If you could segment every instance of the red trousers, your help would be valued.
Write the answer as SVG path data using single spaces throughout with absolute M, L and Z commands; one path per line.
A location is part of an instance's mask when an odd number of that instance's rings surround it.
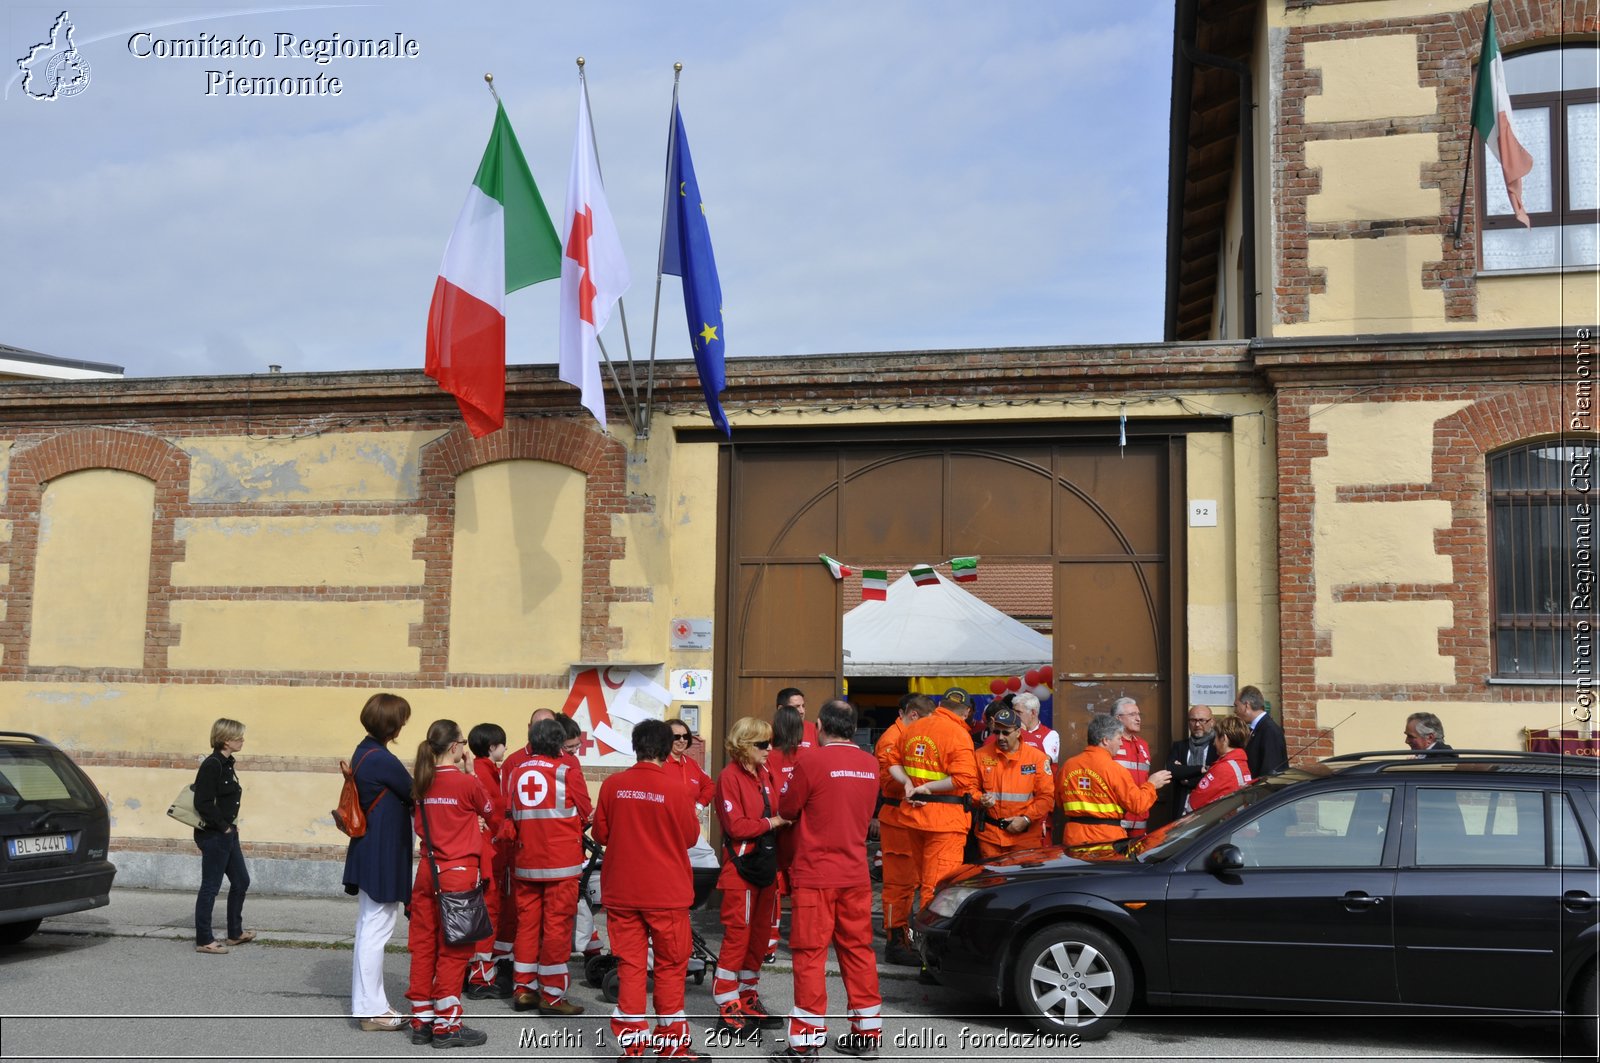
M 879 826 L 880 851 L 883 859 L 882 876 L 882 896 L 884 930 L 908 928 L 916 885 L 916 869 L 912 860 L 909 833 L 902 825 L 883 823 L 880 819 Z
M 563 999 L 569 987 L 569 960 L 578 899 L 578 879 L 571 878 L 551 881 L 514 879 L 514 907 L 518 914 L 518 926 L 514 949 L 514 982 L 516 990 L 538 988 L 545 1003 L 554 1003 Z
M 690 926 L 688 909 L 620 909 L 608 907 L 606 912 L 611 948 L 618 959 L 619 995 L 611 1019 L 611 1028 L 625 1056 L 643 1056 L 653 1044 L 658 1054 L 669 1056 L 684 1055 L 693 1048 L 684 1005 L 687 964 L 690 953 Z M 657 1021 L 653 1036 L 649 1029 L 646 1001 L 650 951 L 654 956 L 654 1002 Z
M 926 907 L 932 900 L 938 883 L 963 865 L 966 834 L 959 832 L 931 832 L 908 828 L 909 846 L 918 888 L 921 892 L 920 907 Z
M 460 995 L 467 966 L 473 951 L 473 943 L 445 944 L 440 928 L 432 871 L 427 861 L 423 859 L 418 868 L 410 903 L 408 946 L 411 958 L 409 986 L 405 996 L 412 1002 L 412 1025 L 418 1029 L 431 1022 L 435 1033 L 447 1033 L 460 1027 L 462 1011 Z M 479 880 L 476 864 L 469 867 L 439 868 L 439 888 L 447 893 L 469 889 Z
M 761 967 L 769 948 L 769 940 L 778 906 L 778 890 L 775 883 L 766 887 L 724 888 L 721 912 L 723 936 L 712 984 L 713 1002 L 720 1007 L 737 999 L 756 996 Z
M 790 948 L 793 957 L 794 1006 L 789 1019 L 788 1042 L 797 1049 L 826 1045 L 827 996 L 825 967 L 828 947 L 832 943 L 844 982 L 851 1032 L 869 1037 L 882 1038 L 881 999 L 871 920 L 871 890 L 864 887 L 823 889 L 798 887 L 792 893 Z
M 473 984 L 486 985 L 492 983 L 495 975 L 495 963 L 500 959 L 509 957 L 515 939 L 517 910 L 507 891 L 507 865 L 509 857 L 506 851 L 493 845 L 486 834 L 479 866 L 493 868 L 493 874 L 486 879 L 485 901 L 491 923 L 496 930 L 493 934 L 475 944 L 470 967 L 470 979 Z

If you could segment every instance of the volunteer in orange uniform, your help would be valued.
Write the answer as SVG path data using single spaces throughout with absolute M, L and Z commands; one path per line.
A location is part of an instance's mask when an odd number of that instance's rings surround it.
M 412 1003 L 412 1044 L 431 1044 L 437 1048 L 473 1047 L 487 1042 L 487 1034 L 462 1025 L 461 990 L 474 943 L 447 944 L 440 930 L 436 893 L 470 890 L 481 880 L 482 817 L 496 833 L 504 820 L 496 797 L 476 777 L 460 769 L 466 754 L 466 740 L 454 720 L 435 720 L 418 748 L 412 777 L 416 804 L 413 826 L 418 837 L 424 839 L 411 899 L 408 945 L 411 956 L 408 998 Z
M 1113 703 L 1112 715 L 1122 723 L 1125 732 L 1113 758 L 1125 768 L 1136 785 L 1149 780 L 1152 763 L 1149 745 L 1139 734 L 1142 727 L 1142 714 L 1136 699 L 1122 696 Z M 1138 838 L 1145 834 L 1148 826 L 1148 809 L 1141 813 L 1125 815 L 1121 823 L 1128 837 Z
M 907 695 L 901 700 L 899 716 L 878 740 L 875 750 L 879 771 L 880 792 L 878 815 L 880 851 L 882 855 L 882 906 L 886 940 L 884 960 L 887 964 L 920 967 L 920 958 L 911 947 L 908 935 L 916 878 L 908 834 L 899 807 L 905 790 L 889 772 L 890 760 L 898 757 L 899 745 L 910 725 L 934 712 L 934 701 L 923 695 Z
M 464 995 L 469 999 L 503 999 L 511 995 L 509 987 L 496 982 L 496 965 L 499 958 L 509 958 L 515 936 L 514 923 L 515 901 L 510 892 L 507 878 L 511 849 L 510 839 L 482 833 L 483 852 L 480 863 L 486 870 L 485 904 L 495 933 L 476 944 L 469 970 L 469 984 Z M 501 798 L 500 765 L 506 754 L 507 739 L 504 729 L 494 723 L 482 723 L 471 729 L 467 739 L 473 773 L 497 798 Z
M 700 834 L 691 796 L 663 765 L 671 750 L 671 730 L 665 722 L 648 719 L 637 724 L 630 735 L 638 763 L 609 777 L 601 786 L 592 828 L 594 840 L 608 848 L 601 868 L 602 888 L 612 949 L 619 961 L 619 995 L 610 1023 L 625 1060 L 645 1056 L 653 1042 L 658 1054 L 688 1061 L 704 1058 L 694 1049 L 684 1008 L 686 970 L 690 951 L 689 910 L 693 902 L 693 880 L 687 852 Z M 645 1009 L 650 950 L 654 956 L 654 1000 L 657 1023 L 652 1036 Z
M 970 813 L 962 806 L 962 796 L 976 793 L 975 753 L 967 725 L 950 706 L 969 703 L 965 690 L 952 687 L 932 714 L 909 727 L 888 769 L 901 788 L 901 818 L 906 827 L 922 905 L 930 904 L 939 881 L 962 865 L 965 839 L 971 824 Z
M 868 1060 L 876 1059 L 882 1037 L 881 996 L 872 942 L 871 891 L 864 841 L 878 792 L 878 772 L 874 758 L 853 744 L 858 714 L 848 701 L 837 699 L 825 704 L 819 714 L 819 746 L 802 757 L 780 799 L 780 816 L 795 823 L 796 855 L 790 871 L 793 894 L 790 946 L 794 961 L 794 1006 L 789 1020 L 788 1047 L 774 1058 L 816 1058 L 826 1041 L 827 1000 L 825 968 L 828 945 L 833 944 L 845 989 L 850 1029 L 835 1042 L 836 1051 Z
M 587 786 L 580 768 L 562 755 L 564 730 L 557 720 L 548 718 L 531 726 L 527 753 L 503 772 L 505 802 L 517 835 L 511 863 L 518 928 L 514 949 L 514 1010 L 562 1016 L 581 1014 L 583 1007 L 564 1000 L 569 984 L 568 964 L 578 900 L 578 881 L 584 866 L 582 834 L 592 812 Z
M 989 715 L 990 739 L 977 751 L 976 760 L 984 822 L 978 833 L 979 850 L 986 860 L 1011 851 L 1047 845 L 1045 830 L 1055 802 L 1054 779 L 1050 762 L 1043 752 L 1022 742 L 1022 716 L 1014 707 L 1006 706 Z
M 1165 770 L 1157 771 L 1145 782 L 1136 784 L 1126 769 L 1113 759 L 1112 751 L 1118 748 L 1124 734 L 1122 723 L 1113 715 L 1097 714 L 1091 718 L 1088 728 L 1088 745 L 1084 751 L 1063 763 L 1058 786 L 1058 799 L 1066 820 L 1064 843 L 1069 846 L 1114 841 L 1128 836 L 1122 824 L 1125 819 L 1145 816 L 1154 803 L 1158 790 L 1170 780 L 1172 774 Z

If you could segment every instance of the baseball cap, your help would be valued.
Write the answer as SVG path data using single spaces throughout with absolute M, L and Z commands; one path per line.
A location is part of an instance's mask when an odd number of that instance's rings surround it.
M 941 704 L 948 708 L 970 708 L 971 703 L 969 694 L 965 689 L 958 687 L 949 688 L 942 696 Z
M 1020 713 L 1010 705 L 1003 705 L 988 715 L 988 723 L 991 728 L 996 726 L 1008 729 L 1020 728 L 1021 724 Z

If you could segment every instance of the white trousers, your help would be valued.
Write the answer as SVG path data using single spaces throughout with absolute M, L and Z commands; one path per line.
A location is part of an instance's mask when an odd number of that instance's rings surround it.
M 403 906 L 402 902 L 379 903 L 371 899 L 363 890 L 358 895 L 358 916 L 355 930 L 351 998 L 351 1015 L 357 1019 L 384 1015 L 392 1010 L 385 991 L 383 970 L 386 946 L 392 935 Z

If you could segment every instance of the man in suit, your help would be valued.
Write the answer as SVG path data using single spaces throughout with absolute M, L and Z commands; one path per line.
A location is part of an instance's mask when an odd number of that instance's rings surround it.
M 1288 766 L 1286 741 L 1281 728 L 1267 710 L 1265 700 L 1257 686 L 1246 686 L 1240 691 L 1235 703 L 1235 714 L 1252 729 L 1246 748 L 1247 760 L 1252 778 L 1259 779 L 1286 770 Z
M 1444 742 L 1444 728 L 1438 716 L 1429 712 L 1414 712 L 1407 717 L 1404 736 L 1405 744 L 1416 753 L 1419 759 L 1427 756 L 1450 753 L 1453 748 Z
M 1190 706 L 1186 719 L 1186 736 L 1172 742 L 1165 766 L 1173 775 L 1173 819 L 1182 815 L 1187 797 L 1218 757 L 1214 744 L 1215 724 L 1211 708 L 1207 706 Z

